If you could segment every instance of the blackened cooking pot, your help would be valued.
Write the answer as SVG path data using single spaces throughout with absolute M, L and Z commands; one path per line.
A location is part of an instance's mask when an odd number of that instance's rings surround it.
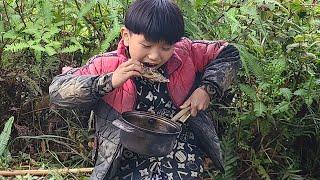
M 150 156 L 164 156 L 170 153 L 176 144 L 177 138 L 181 131 L 181 127 L 178 123 L 174 122 L 167 118 L 155 115 L 147 112 L 137 111 L 133 111 L 129 112 L 122 113 L 122 117 L 112 122 L 114 125 L 121 129 L 120 136 L 120 143 L 125 147 L 130 150 L 139 154 Z

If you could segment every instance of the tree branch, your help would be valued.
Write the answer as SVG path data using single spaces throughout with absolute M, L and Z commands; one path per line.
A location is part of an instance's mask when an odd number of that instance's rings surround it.
M 26 22 L 25 24 L 24 17 L 22 11 L 21 7 L 22 8 L 24 7 L 22 5 L 23 1 L 21 1 L 21 3 L 20 7 L 17 0 L 15 2 L 18 8 L 18 12 L 21 19 L 25 27 L 27 27 Z

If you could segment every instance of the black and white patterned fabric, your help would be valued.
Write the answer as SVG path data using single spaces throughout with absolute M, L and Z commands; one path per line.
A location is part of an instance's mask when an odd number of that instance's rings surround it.
M 164 157 L 150 157 L 148 158 L 125 149 L 123 150 L 123 154 L 121 162 L 121 166 L 118 173 L 118 178 L 128 180 L 159 180 L 163 179 L 168 180 L 202 179 L 200 177 L 203 172 L 203 160 L 204 154 L 198 147 L 193 133 L 189 129 L 188 124 L 182 124 L 182 131 L 172 152 Z M 170 118 L 174 116 L 177 113 L 178 109 L 172 102 L 169 96 L 166 83 L 151 82 L 141 77 L 137 77 L 135 80 L 138 96 L 136 110 L 147 111 Z M 160 67 L 159 72 L 166 76 L 166 72 L 164 67 Z

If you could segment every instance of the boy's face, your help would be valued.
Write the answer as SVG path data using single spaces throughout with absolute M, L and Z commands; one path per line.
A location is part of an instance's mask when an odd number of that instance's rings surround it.
M 142 62 L 146 66 L 152 67 L 154 68 L 158 68 L 169 60 L 173 53 L 174 47 L 174 46 L 161 41 L 161 42 L 156 43 L 147 41 L 142 34 L 138 34 L 130 33 L 128 29 L 124 27 L 121 30 L 121 34 L 124 41 L 125 46 L 129 47 L 129 51 L 131 58 L 131 59 L 136 60 Z

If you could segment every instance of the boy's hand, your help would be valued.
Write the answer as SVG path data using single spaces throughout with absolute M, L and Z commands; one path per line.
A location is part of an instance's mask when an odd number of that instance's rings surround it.
M 138 61 L 134 61 L 136 60 L 129 59 L 129 60 L 119 65 L 117 69 L 113 72 L 112 79 L 112 84 L 113 88 L 115 88 L 119 87 L 125 83 L 128 79 L 132 77 L 141 75 L 142 71 L 142 64 Z
M 195 117 L 197 115 L 198 111 L 204 110 L 208 108 L 210 102 L 210 98 L 208 93 L 202 88 L 197 88 L 192 94 L 184 103 L 184 104 L 180 106 L 181 109 L 185 108 L 189 106 L 191 106 L 191 116 Z

